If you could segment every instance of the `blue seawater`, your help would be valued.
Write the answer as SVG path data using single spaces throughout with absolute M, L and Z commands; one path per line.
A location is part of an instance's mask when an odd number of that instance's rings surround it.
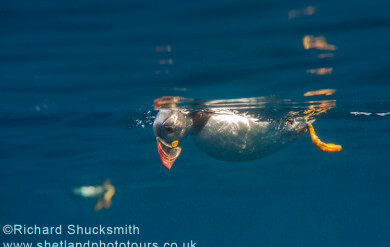
M 390 102 L 390 2 L 381 0 L 307 1 L 268 0 L 200 1 L 130 1 L 17 0 L 1 2 L 0 17 L 0 227 L 10 224 L 49 226 L 76 224 L 83 226 L 119 226 L 136 224 L 140 229 L 140 235 L 8 235 L 0 233 L 1 242 L 111 241 L 132 241 L 143 247 L 142 242 L 175 242 L 180 244 L 193 240 L 200 247 L 213 246 L 390 246 L 390 131 L 389 122 Z M 201 99 L 228 99 L 278 95 L 300 103 L 315 100 L 336 100 L 336 107 L 318 117 L 315 127 L 322 140 L 344 145 L 340 153 L 325 153 L 313 146 L 307 134 L 280 152 L 252 162 L 232 163 L 215 160 L 200 151 L 189 140 L 182 142 L 183 151 L 171 170 L 167 172 L 159 159 L 151 123 L 157 113 L 153 107 L 153 99 L 170 95 Z M 73 189 L 80 186 L 101 184 L 108 178 L 116 189 L 111 208 L 93 211 L 96 200 L 73 195 Z M 304 92 L 321 89 L 335 89 L 334 95 L 305 97 Z M 311 40 L 309 48 L 304 46 L 304 37 Z

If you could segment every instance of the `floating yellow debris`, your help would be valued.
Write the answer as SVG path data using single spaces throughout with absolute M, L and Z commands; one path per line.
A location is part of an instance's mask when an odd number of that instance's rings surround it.
M 336 45 L 328 44 L 325 37 L 324 36 L 320 36 L 316 37 L 312 35 L 305 35 L 303 38 L 303 45 L 304 49 L 308 50 L 309 49 L 329 50 L 333 51 L 337 49 Z
M 334 89 L 320 89 L 322 90 L 309 91 L 304 94 L 304 96 L 311 96 L 322 95 L 326 95 L 328 96 L 333 94 L 337 91 Z
M 306 70 L 307 73 L 320 75 L 331 74 L 333 72 L 333 68 L 331 67 L 329 68 L 324 68 L 312 69 Z

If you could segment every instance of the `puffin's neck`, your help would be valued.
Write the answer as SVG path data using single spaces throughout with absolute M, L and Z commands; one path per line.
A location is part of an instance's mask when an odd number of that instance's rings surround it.
M 211 116 L 212 113 L 203 111 L 194 111 L 192 112 L 191 112 L 189 116 L 190 116 L 192 123 L 190 134 L 196 134 L 198 133 L 204 128 L 208 121 Z

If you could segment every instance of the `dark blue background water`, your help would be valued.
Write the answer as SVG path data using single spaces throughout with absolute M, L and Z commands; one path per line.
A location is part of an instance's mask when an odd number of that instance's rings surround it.
M 0 12 L 0 192 L 0 224 L 33 224 L 53 226 L 70 224 L 115 226 L 135 223 L 141 228 L 140 241 L 196 241 L 198 246 L 390 246 L 390 216 L 389 117 L 354 115 L 349 112 L 385 113 L 390 111 L 389 93 L 390 63 L 390 22 L 388 1 L 249 1 L 79 1 L 2 1 Z M 166 95 L 176 95 L 193 98 L 235 98 L 276 95 L 303 102 L 305 91 L 334 87 L 337 108 L 317 120 L 315 124 L 320 136 L 325 140 L 342 144 L 344 149 L 341 153 L 324 153 L 312 145 L 307 134 L 284 150 L 259 160 L 245 163 L 228 163 L 215 160 L 201 152 L 189 141 L 183 143 L 183 152 L 171 171 L 166 171 L 158 158 L 154 135 L 150 125 L 156 113 L 152 107 L 153 99 Z M 74 196 L 72 192 L 76 186 L 101 184 L 109 177 L 116 188 L 112 208 L 96 212 L 92 211 L 95 201 Z M 305 35 L 324 36 L 328 43 L 337 46 L 332 57 L 317 58 L 321 54 L 330 52 L 316 49 L 304 50 L 301 40 Z M 313 5 L 316 13 L 289 18 L 288 11 L 304 9 Z M 1 233 L 2 241 L 46 239 L 42 237 L 7 236 Z M 305 71 L 322 67 L 333 68 L 332 74 L 323 75 L 310 74 Z M 66 236 L 49 237 L 57 241 Z M 127 238 L 110 236 L 107 240 Z M 98 241 L 101 235 L 89 238 Z

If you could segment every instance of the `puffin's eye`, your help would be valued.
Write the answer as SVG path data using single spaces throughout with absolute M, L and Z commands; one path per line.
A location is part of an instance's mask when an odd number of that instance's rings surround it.
M 175 129 L 175 127 L 173 126 L 164 126 L 165 130 L 169 133 L 173 133 Z

